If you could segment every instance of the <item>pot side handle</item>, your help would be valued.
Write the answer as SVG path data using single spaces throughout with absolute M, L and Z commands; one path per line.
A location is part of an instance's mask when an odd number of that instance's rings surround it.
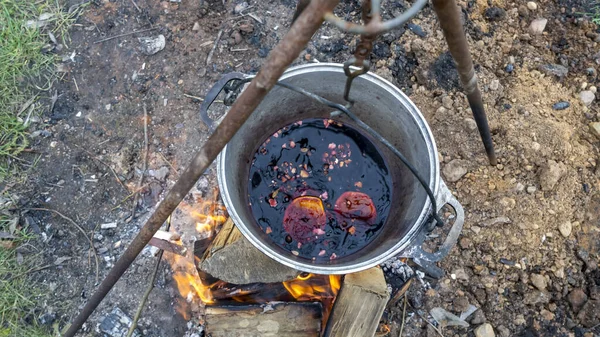
M 423 226 L 412 246 L 400 255 L 404 257 L 410 258 L 427 272 L 431 276 L 439 279 L 444 275 L 444 271 L 435 264 L 448 255 L 451 249 L 456 243 L 461 232 L 464 222 L 464 210 L 462 206 L 447 187 L 442 179 L 440 187 L 440 193 L 438 196 L 438 212 L 444 205 L 448 204 L 455 210 L 456 216 L 454 223 L 441 247 L 437 251 L 432 253 L 428 252 L 423 249 L 423 243 L 426 239 L 429 232 L 427 229 L 428 226 Z
M 238 72 L 233 72 L 224 75 L 217 83 L 215 83 L 207 93 L 200 107 L 200 116 L 203 123 L 208 127 L 211 132 L 214 131 L 214 125 L 215 121 L 211 119 L 208 115 L 208 110 L 219 94 L 225 89 L 229 95 L 231 88 L 228 84 L 233 81 L 239 81 L 248 79 L 248 75 Z M 225 101 L 226 106 L 229 99 L 231 104 L 232 104 L 236 97 L 236 93 L 231 91 L 232 97 L 228 96 Z

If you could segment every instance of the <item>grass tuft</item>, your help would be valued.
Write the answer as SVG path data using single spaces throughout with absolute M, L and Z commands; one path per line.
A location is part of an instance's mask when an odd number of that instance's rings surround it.
M 10 161 L 28 146 L 27 126 L 23 125 L 29 111 L 20 111 L 23 103 L 33 97 L 32 90 L 37 84 L 47 88 L 54 78 L 53 71 L 54 64 L 57 60 L 57 55 L 43 50 L 51 43 L 50 33 L 61 39 L 61 44 L 66 45 L 67 30 L 79 10 L 75 10 L 68 13 L 61 10 L 56 0 L 43 0 L 39 1 L 25 0 L 0 0 L 0 183 L 9 175 Z

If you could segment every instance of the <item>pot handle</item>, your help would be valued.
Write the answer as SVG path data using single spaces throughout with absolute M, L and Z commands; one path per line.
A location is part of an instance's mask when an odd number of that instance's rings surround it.
M 214 122 L 208 115 L 208 110 L 220 93 L 224 90 L 229 94 L 223 102 L 227 105 L 231 105 L 239 93 L 237 91 L 241 88 L 243 83 L 248 79 L 248 75 L 238 72 L 233 72 L 224 75 L 219 81 L 215 83 L 207 93 L 200 107 L 200 115 L 201 119 L 207 126 L 211 132 L 214 131 Z M 233 81 L 239 82 L 232 85 L 228 84 Z
M 420 266 L 431 276 L 438 279 L 444 275 L 444 271 L 434 264 L 447 256 L 451 249 L 456 243 L 461 232 L 464 222 L 464 210 L 462 206 L 447 187 L 445 183 L 441 179 L 440 192 L 437 198 L 439 210 L 446 204 L 450 205 L 455 210 L 456 216 L 454 223 L 441 247 L 435 252 L 431 253 L 424 250 L 422 246 L 429 233 L 428 226 L 423 226 L 412 246 L 401 254 L 402 257 L 411 258 L 414 262 Z

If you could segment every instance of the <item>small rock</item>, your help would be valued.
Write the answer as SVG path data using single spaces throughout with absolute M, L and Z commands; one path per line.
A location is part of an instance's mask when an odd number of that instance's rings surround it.
M 527 8 L 532 11 L 538 10 L 537 9 L 537 4 L 535 2 L 531 1 L 527 3 Z
M 561 79 L 568 75 L 568 69 L 565 67 L 561 65 L 557 64 L 546 64 L 544 65 L 540 65 L 538 68 L 539 71 L 549 76 L 552 75 L 557 77 Z
M 100 227 L 102 229 L 113 229 L 117 227 L 117 222 L 113 222 L 109 223 L 101 224 Z
M 234 8 L 234 12 L 235 14 L 239 14 L 249 7 L 249 6 L 248 2 L 244 2 L 237 4 Z
M 527 189 L 527 193 L 532 194 L 536 192 L 537 190 L 538 189 L 534 186 L 528 186 Z
M 520 314 L 515 318 L 514 323 L 516 325 L 524 325 L 526 322 L 524 315 Z
M 460 296 L 460 297 L 455 298 L 454 302 L 453 300 L 454 310 L 456 312 L 460 312 L 458 313 L 464 312 L 466 311 L 469 305 L 469 303 L 468 299 L 464 296 Z
M 513 63 L 509 63 L 505 68 L 505 71 L 508 73 L 512 73 L 514 70 L 514 65 Z
M 474 332 L 476 337 L 495 337 L 495 333 L 491 324 L 488 323 L 484 323 L 475 329 Z
M 160 181 L 164 181 L 169 173 L 169 168 L 165 166 L 164 166 L 157 170 L 149 170 L 148 173 L 151 176 Z
M 595 99 L 595 94 L 591 91 L 588 90 L 580 92 L 580 98 L 583 104 L 587 106 L 591 105 L 592 103 Z
M 192 29 L 194 31 L 199 31 L 201 28 L 200 24 L 197 22 L 195 22 Z
M 545 304 L 549 303 L 550 299 L 550 296 L 546 293 L 538 290 L 534 290 L 526 293 L 523 300 L 524 303 L 530 305 L 541 304 Z
M 484 221 L 481 224 L 482 227 L 488 227 L 498 225 L 502 225 L 511 223 L 511 219 L 505 216 L 501 216 L 503 217 L 498 217 Z
M 481 324 L 486 322 L 486 318 L 485 315 L 481 309 L 479 309 L 474 312 L 470 321 L 471 324 L 476 325 Z
M 542 309 L 540 313 L 543 319 L 547 321 L 551 321 L 554 320 L 555 316 L 553 313 L 545 309 Z
M 451 97 L 449 96 L 444 96 L 442 99 L 442 105 L 447 109 L 452 109 L 454 103 Z
M 231 36 L 234 40 L 234 42 L 236 45 L 242 42 L 242 37 L 240 32 L 236 30 L 236 31 L 233 32 Z
M 485 13 L 484 12 L 485 18 L 489 21 L 499 21 L 503 20 L 506 16 L 506 12 L 504 9 L 494 6 L 486 8 Z
M 566 221 L 568 222 L 560 223 L 558 227 L 558 228 L 562 236 L 566 238 L 567 236 L 568 238 L 572 231 L 572 225 L 570 221 Z
M 476 121 L 472 118 L 465 118 L 464 121 L 466 127 L 468 131 L 474 131 L 478 129 Z
M 579 311 L 586 302 L 588 298 L 585 292 L 580 288 L 575 288 L 568 294 L 567 298 L 571 306 L 572 310 L 576 313 L 580 312 Z
M 467 281 L 469 280 L 469 276 L 468 275 L 463 268 L 459 268 L 459 269 L 454 270 L 453 274 L 455 275 L 458 280 L 462 280 Z
M 589 126 L 591 133 L 599 139 L 600 139 L 600 122 L 592 122 L 594 123 L 590 123 Z
M 591 328 L 597 326 L 600 322 L 600 300 L 588 300 L 583 306 L 577 316 L 577 318 L 583 326 L 587 328 Z
M 38 318 L 39 323 L 50 326 L 51 325 L 55 322 L 56 318 L 56 315 L 53 313 L 48 312 L 43 314 Z
M 537 274 L 531 274 L 530 277 L 531 283 L 537 288 L 541 291 L 543 291 L 545 290 L 547 286 L 547 282 L 545 277 L 543 275 Z
M 548 21 L 548 20 L 544 18 L 541 18 L 533 20 L 529 27 L 529 32 L 533 35 L 541 35 L 543 32 L 545 28 Z
M 544 191 L 551 191 L 562 177 L 566 171 L 565 167 L 563 163 L 558 163 L 553 160 L 549 160 L 546 166 L 541 170 L 539 178 L 540 182 L 541 189 Z
M 420 26 L 413 23 L 408 23 L 407 26 L 407 28 L 413 32 L 416 35 L 420 37 L 426 37 L 427 35 L 427 34 Z
M 516 200 L 512 198 L 507 197 L 503 197 L 499 200 L 499 204 L 504 207 L 510 209 L 514 208 L 516 205 Z
M 140 49 L 143 54 L 150 56 L 155 54 L 164 49 L 167 42 L 163 34 L 153 37 L 141 37 L 137 39 L 140 43 Z
M 489 86 L 490 90 L 495 91 L 499 89 L 500 83 L 498 79 L 495 79 L 491 81 Z
M 97 333 L 103 333 L 103 336 L 115 337 L 119 337 L 126 336 L 129 329 L 132 323 L 132 319 L 125 314 L 122 310 L 115 306 L 112 311 L 112 312 L 105 316 L 97 327 Z M 133 336 L 137 337 L 141 336 L 138 330 L 136 329 L 133 334 Z
M 597 91 L 597 87 L 595 86 L 590 86 L 588 89 L 589 91 L 595 94 Z
M 510 337 L 511 335 L 510 330 L 504 326 L 502 324 L 500 327 L 499 325 L 496 329 L 498 332 L 498 336 L 501 337 Z
M 449 182 L 456 182 L 462 178 L 467 172 L 466 161 L 457 159 L 450 161 L 443 169 L 444 175 Z
M 555 110 L 562 110 L 566 109 L 570 107 L 570 103 L 565 101 L 560 101 L 562 102 L 558 102 L 554 104 L 553 104 L 552 108 Z

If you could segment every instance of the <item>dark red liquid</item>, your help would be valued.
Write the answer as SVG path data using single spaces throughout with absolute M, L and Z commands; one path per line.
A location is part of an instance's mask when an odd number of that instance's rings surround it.
M 325 260 L 339 258 L 356 252 L 373 240 L 385 222 L 389 212 L 392 182 L 385 161 L 371 141 L 356 130 L 332 119 L 306 119 L 287 126 L 267 138 L 255 153 L 250 172 L 248 188 L 250 206 L 259 226 L 276 244 L 298 256 L 308 259 Z

